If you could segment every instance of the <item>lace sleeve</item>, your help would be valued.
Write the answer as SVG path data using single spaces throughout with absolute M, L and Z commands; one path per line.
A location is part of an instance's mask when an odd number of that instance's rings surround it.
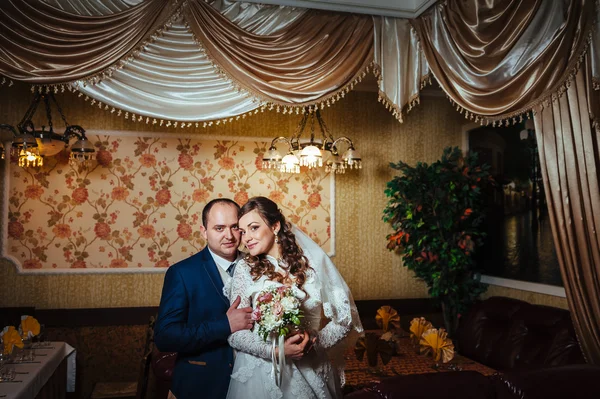
M 240 330 L 230 335 L 228 341 L 231 347 L 237 350 L 259 357 L 267 359 L 271 359 L 272 351 L 271 345 L 265 342 L 256 334 L 250 330 Z M 239 307 L 245 307 L 252 306 L 249 289 L 253 283 L 249 267 L 244 261 L 240 261 L 236 268 L 232 279 L 232 283 L 230 289 L 230 300 L 231 304 L 239 296 L 241 300 Z
M 351 330 L 350 323 L 345 324 L 341 324 L 333 319 L 330 318 L 333 312 L 329 303 L 324 303 L 324 313 L 329 316 L 330 320 L 328 324 L 321 329 L 318 334 L 318 344 L 322 347 L 326 349 L 330 348 L 345 338 Z

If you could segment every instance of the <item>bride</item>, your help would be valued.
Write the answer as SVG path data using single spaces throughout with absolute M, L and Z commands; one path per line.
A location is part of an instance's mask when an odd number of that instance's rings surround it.
M 291 287 L 296 297 L 301 301 L 303 313 L 303 330 L 295 336 L 286 340 L 282 348 L 270 341 L 266 342 L 257 334 L 258 327 L 233 333 L 229 338 L 229 343 L 237 352 L 227 398 L 231 399 L 244 398 L 340 398 L 343 379 L 343 355 L 348 342 L 362 330 L 355 304 L 347 285 L 329 258 L 318 245 L 298 229 L 287 222 L 275 203 L 264 197 L 253 197 L 240 210 L 239 225 L 243 242 L 250 253 L 236 266 L 231 285 L 227 290 L 231 302 L 241 297 L 241 307 L 253 306 L 259 292 L 268 287 L 285 285 Z M 298 348 L 308 342 L 306 348 L 299 353 Z

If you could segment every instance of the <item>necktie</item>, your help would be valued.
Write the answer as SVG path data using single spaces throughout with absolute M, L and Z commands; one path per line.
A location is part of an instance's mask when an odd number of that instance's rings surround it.
M 229 275 L 229 276 L 233 277 L 233 275 L 235 268 L 236 263 L 235 262 L 231 264 L 226 271 Z

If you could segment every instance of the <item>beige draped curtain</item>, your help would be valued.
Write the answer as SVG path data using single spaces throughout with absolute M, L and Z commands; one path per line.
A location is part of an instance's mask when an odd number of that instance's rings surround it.
M 497 1 L 492 3 L 485 1 L 447 2 L 432 9 L 430 13 L 412 22 L 419 34 L 423 50 L 434 76 L 451 99 L 468 112 L 484 117 L 485 122 L 501 119 L 511 119 L 528 111 L 541 100 L 556 93 L 581 60 L 582 53 L 589 45 L 594 12 L 594 1 L 552 1 L 533 0 L 529 1 Z
M 555 244 L 568 301 L 579 340 L 588 362 L 600 365 L 600 243 L 599 239 L 600 215 L 598 125 L 593 116 L 598 116 L 597 95 L 592 84 L 597 68 L 596 49 L 590 52 L 590 42 L 594 41 L 592 27 L 598 12 L 592 0 L 557 1 L 513 1 L 493 2 L 493 7 L 486 0 L 472 0 L 460 2 L 446 2 L 435 7 L 426 15 L 414 22 L 424 52 L 433 74 L 449 97 L 462 108 L 466 116 L 477 121 L 513 123 L 526 112 L 533 111 L 544 184 Z
M 419 40 L 416 32 L 408 19 L 385 17 L 373 17 L 374 27 L 374 61 L 376 65 L 375 72 L 378 78 L 379 94 L 379 101 L 385 105 L 399 121 L 403 122 L 403 114 L 419 103 L 421 87 L 430 82 L 430 72 L 429 67 L 419 46 Z
M 128 61 L 132 61 L 165 29 L 181 15 L 193 33 L 198 46 L 206 52 L 216 68 L 232 85 L 231 92 L 241 88 L 262 102 L 289 107 L 295 107 L 335 101 L 352 88 L 362 77 L 373 59 L 373 25 L 370 17 L 347 14 L 334 14 L 312 11 L 304 13 L 293 22 L 281 22 L 286 18 L 281 12 L 279 20 L 255 19 L 252 26 L 242 27 L 231 21 L 212 6 L 201 0 L 178 1 L 152 0 L 142 2 L 125 10 L 105 15 L 77 15 L 46 3 L 21 0 L 12 0 L 0 3 L 0 11 L 2 34 L 0 38 L 0 74 L 12 79 L 41 84 L 71 83 L 79 79 L 92 84 L 108 78 Z M 251 29 L 264 32 L 273 30 L 278 20 L 285 26 L 270 34 L 252 33 Z M 89 5 L 76 8 L 81 12 L 89 11 Z
M 76 16 L 45 3 L 22 0 L 8 0 L 0 3 L 0 74 L 11 79 L 43 84 L 51 84 L 72 82 L 106 70 L 143 44 L 165 21 L 168 15 L 172 14 L 173 3 L 166 0 L 147 0 L 134 7 L 110 15 L 100 16 Z
M 232 23 L 205 2 L 189 2 L 186 15 L 191 28 L 209 55 L 236 84 L 267 102 L 282 105 L 306 105 L 325 101 L 339 94 L 339 91 L 353 84 L 372 62 L 373 25 L 370 17 L 347 14 L 307 13 L 288 28 L 272 35 L 255 35 Z

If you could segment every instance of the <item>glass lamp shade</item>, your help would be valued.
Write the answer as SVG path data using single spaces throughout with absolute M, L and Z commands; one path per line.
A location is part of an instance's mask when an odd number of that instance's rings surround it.
M 529 136 L 529 134 L 528 130 L 525 129 L 520 132 L 520 140 L 527 140 Z
M 358 152 L 352 147 L 351 147 L 343 154 L 342 158 L 344 163 L 351 169 L 361 169 L 362 165 L 361 158 Z
M 300 165 L 308 167 L 309 169 L 318 167 L 322 167 L 322 155 L 320 149 L 313 145 L 308 145 L 301 150 L 300 157 Z
M 31 134 L 27 133 L 23 134 L 20 134 L 15 137 L 13 141 L 12 147 L 16 149 L 16 152 L 17 156 L 20 151 L 20 149 L 26 146 L 30 148 L 33 148 L 38 146 L 36 139 Z
M 340 159 L 339 155 L 330 154 L 332 155 L 329 158 L 326 163 L 325 169 L 327 173 L 330 173 L 341 174 L 345 173 L 346 166 L 344 162 Z
M 69 157 L 69 161 L 72 166 L 80 166 L 89 167 L 94 159 L 95 154 L 95 150 L 93 144 L 84 137 L 74 143 L 71 147 L 71 152 Z
M 290 173 L 299 173 L 300 171 L 300 162 L 298 158 L 298 157 L 291 153 L 290 153 L 283 157 L 283 158 L 281 162 L 280 170 L 281 172 Z
M 24 146 L 19 150 L 18 159 L 18 163 L 20 167 L 38 167 L 43 165 L 43 158 L 39 154 L 37 147 L 30 147 Z
M 272 169 L 279 169 L 281 166 L 282 157 L 275 147 L 271 147 L 263 156 L 262 164 L 263 168 Z

